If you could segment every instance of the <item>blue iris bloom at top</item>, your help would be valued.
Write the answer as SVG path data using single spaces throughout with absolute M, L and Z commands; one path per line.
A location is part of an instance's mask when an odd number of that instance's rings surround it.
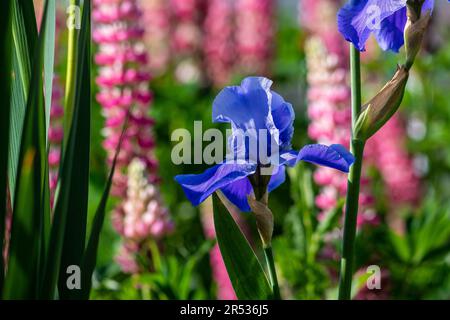
M 291 141 L 293 134 L 294 113 L 291 104 L 287 103 L 280 95 L 271 90 L 272 81 L 263 77 L 248 77 L 242 81 L 240 86 L 227 87 L 218 94 L 213 103 L 212 117 L 214 122 L 225 122 L 231 124 L 232 132 L 229 142 L 234 156 L 233 161 L 227 160 L 213 166 L 200 174 L 193 174 L 179 175 L 174 178 L 182 187 L 187 197 L 193 205 L 198 205 L 218 189 L 235 205 L 242 211 L 246 212 L 251 211 L 246 197 L 254 191 L 249 178 L 263 166 L 272 168 L 267 186 L 269 192 L 275 189 L 285 181 L 285 166 L 293 166 L 300 161 L 305 161 L 337 169 L 348 173 L 350 165 L 354 162 L 354 157 L 342 145 L 334 145 L 328 146 L 317 144 L 307 145 L 299 151 L 292 150 Z M 248 147 L 247 143 L 236 143 L 242 134 L 255 139 L 259 147 L 240 152 Z
M 404 45 L 404 31 L 407 20 L 406 0 L 349 0 L 340 10 L 337 16 L 338 30 L 343 35 L 346 40 L 351 42 L 361 51 L 365 51 L 365 44 L 371 34 L 373 34 L 381 48 L 386 51 L 389 50 L 396 52 Z M 422 9 L 422 13 L 432 10 L 434 5 L 434 0 L 425 0 Z

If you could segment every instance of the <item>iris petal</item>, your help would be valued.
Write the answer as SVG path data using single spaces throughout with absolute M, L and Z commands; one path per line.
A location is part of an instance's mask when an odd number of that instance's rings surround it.
M 258 130 L 271 128 L 274 126 L 270 111 L 270 105 L 271 97 L 270 88 L 272 81 L 266 78 L 260 77 L 250 77 L 244 79 L 240 86 L 227 87 L 218 94 L 213 103 L 212 117 L 214 122 L 231 122 L 235 128 L 244 130 L 254 129 Z
M 338 27 L 339 32 L 343 35 L 346 40 L 351 42 L 361 51 L 365 51 L 365 44 L 371 33 L 372 32 L 378 32 L 382 26 L 383 20 L 392 15 L 397 11 L 405 7 L 406 3 L 406 0 L 353 0 L 348 2 L 341 8 L 337 15 Z
M 245 212 L 250 212 L 251 210 L 249 205 L 247 201 L 247 196 L 250 195 L 253 190 L 252 186 L 247 178 L 243 178 L 232 183 L 222 188 L 221 189 L 222 193 L 228 198 L 228 200 L 238 207 L 240 211 Z
M 222 188 L 255 172 L 257 166 L 253 164 L 237 164 L 221 163 L 210 168 L 200 174 L 195 174 L 179 175 L 174 178 L 182 187 L 189 201 L 195 206 L 202 202 L 216 190 Z
M 318 144 L 311 144 L 303 147 L 299 152 L 293 151 L 286 153 L 281 156 L 282 160 L 280 164 L 285 164 L 289 166 L 293 166 L 300 161 L 304 161 L 336 169 L 344 172 L 348 172 L 350 167 L 354 161 L 353 155 L 345 148 L 342 145 L 336 144 L 329 146 Z
M 273 120 L 276 127 L 279 131 L 279 135 L 280 147 L 281 151 L 285 150 L 289 150 L 291 147 L 291 142 L 293 135 L 294 130 L 293 123 L 295 118 L 295 114 L 291 104 L 286 102 L 280 95 L 272 91 L 272 98 L 271 111 Z
M 374 31 L 376 39 L 381 48 L 386 51 L 389 50 L 396 52 L 403 46 L 404 42 L 404 30 L 406 23 L 407 19 L 406 10 L 406 6 L 385 19 L 381 23 L 381 28 Z
M 221 190 L 228 200 L 238 207 L 240 211 L 245 212 L 250 212 L 251 210 L 247 200 L 247 196 L 250 195 L 253 190 L 248 178 L 243 178 L 225 186 Z M 270 180 L 268 186 L 268 193 L 274 190 L 282 184 L 285 180 L 285 166 L 280 166 L 275 168 L 273 172 Z

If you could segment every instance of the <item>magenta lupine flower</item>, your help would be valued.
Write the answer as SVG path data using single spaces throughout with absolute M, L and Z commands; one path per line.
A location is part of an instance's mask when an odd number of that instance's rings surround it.
M 246 73 L 261 74 L 267 74 L 269 67 L 269 62 L 271 57 L 274 40 L 274 1 L 270 0 L 236 0 L 236 25 L 235 36 L 237 52 L 237 58 L 240 64 L 240 68 Z
M 130 117 L 127 129 L 118 159 L 116 173 L 113 180 L 112 195 L 125 197 L 127 184 L 126 169 L 131 160 L 136 157 L 142 159 L 146 164 L 151 173 L 155 172 L 156 162 L 153 156 L 153 150 L 154 142 L 151 130 L 153 120 L 148 115 L 152 95 L 148 88 L 148 82 L 150 78 L 147 66 L 148 59 L 142 40 L 145 32 L 140 23 L 142 14 L 137 4 L 137 0 L 94 0 L 93 18 L 95 23 L 93 38 L 99 45 L 95 60 L 100 67 L 96 81 L 100 89 L 96 99 L 102 106 L 105 119 L 105 127 L 103 131 L 105 138 L 103 145 L 107 153 L 109 163 L 113 159 L 127 114 L 130 111 Z M 156 177 L 153 173 L 149 178 L 151 182 L 156 180 Z
M 311 121 L 308 130 L 309 137 L 321 144 L 338 143 L 349 147 L 351 122 L 350 97 L 350 90 L 347 83 L 348 75 L 348 59 L 347 46 L 335 28 L 335 18 L 338 2 L 331 0 L 306 0 L 301 2 L 301 20 L 307 29 L 310 35 L 306 45 L 306 49 L 308 68 L 308 114 Z M 314 181 L 322 187 L 320 193 L 316 198 L 316 206 L 322 210 L 321 216 L 336 206 L 338 198 L 345 197 L 347 185 L 347 178 L 345 174 L 323 167 L 318 167 L 314 174 Z M 374 199 L 368 191 L 369 181 L 364 175 L 361 180 L 360 209 L 358 216 L 358 226 L 367 223 L 376 223 L 378 220 L 372 207 Z M 370 151 L 370 142 L 365 148 Z
M 169 2 L 165 0 L 140 0 L 139 3 L 143 13 L 143 22 L 146 27 L 144 39 L 150 59 L 149 60 L 149 68 L 153 74 L 160 74 L 166 70 L 171 55 L 170 52 L 170 29 L 171 27 Z
M 388 197 L 391 209 L 397 209 L 403 206 L 409 206 L 417 204 L 420 199 L 420 181 L 414 170 L 412 159 L 405 148 L 406 138 L 406 132 L 399 116 L 395 114 L 374 137 L 375 150 L 377 157 L 374 157 L 375 165 L 380 172 L 384 181 L 386 188 L 386 196 Z
M 204 32 L 203 47 L 208 76 L 212 83 L 217 86 L 222 86 L 229 82 L 235 58 L 235 53 L 233 43 L 233 36 L 234 32 L 233 27 L 233 5 L 231 1 L 217 0 L 208 1 L 207 13 L 204 24 Z

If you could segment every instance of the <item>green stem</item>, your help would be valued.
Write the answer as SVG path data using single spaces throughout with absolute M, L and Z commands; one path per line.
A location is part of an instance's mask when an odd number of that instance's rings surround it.
M 279 288 L 276 271 L 274 261 L 273 255 L 272 248 L 271 246 L 264 248 L 264 254 L 267 265 L 268 271 L 273 293 L 273 297 L 276 301 L 281 299 Z
M 78 43 L 80 30 L 76 28 L 70 28 L 68 34 L 68 51 L 66 80 L 65 91 L 65 100 L 64 123 L 64 132 L 70 132 L 70 127 L 75 101 L 76 82 L 78 69 Z M 71 6 L 76 6 L 80 7 L 80 0 L 71 0 L 70 3 Z M 66 144 L 68 138 L 68 134 L 64 136 L 64 144 Z
M 351 151 L 355 158 L 355 162 L 350 169 L 348 179 L 345 214 L 341 264 L 339 284 L 339 300 L 347 300 L 351 299 L 351 294 L 353 271 L 354 247 L 359 199 L 360 181 L 364 148 L 365 142 L 352 138 L 351 147 Z M 355 125 L 361 109 L 361 88 L 360 65 L 360 58 L 359 51 L 351 44 L 350 53 L 351 70 L 352 114 L 352 136 L 354 136 Z

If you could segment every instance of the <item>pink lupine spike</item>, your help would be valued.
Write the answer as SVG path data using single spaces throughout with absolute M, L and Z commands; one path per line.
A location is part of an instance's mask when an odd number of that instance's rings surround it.
M 105 137 L 103 145 L 107 153 L 107 163 L 111 165 L 121 136 L 124 124 L 128 117 L 127 127 L 117 159 L 111 194 L 123 200 L 113 212 L 113 227 L 122 235 L 124 245 L 116 260 L 121 265 L 124 272 L 136 273 L 140 270 L 135 255 L 140 253 L 140 248 L 146 240 L 153 239 L 158 241 L 174 229 L 168 210 L 164 206 L 154 184 L 159 180 L 156 173 L 157 163 L 153 156 L 155 141 L 152 134 L 153 119 L 148 115 L 153 96 L 147 88 L 151 78 L 148 65 L 149 60 L 143 46 L 144 30 L 141 25 L 142 12 L 138 5 L 138 0 L 94 0 L 94 27 L 93 38 L 98 44 L 98 50 L 95 61 L 99 64 L 99 74 L 96 81 L 100 88 L 96 98 L 103 108 L 102 113 L 105 118 L 105 125 L 102 132 Z

